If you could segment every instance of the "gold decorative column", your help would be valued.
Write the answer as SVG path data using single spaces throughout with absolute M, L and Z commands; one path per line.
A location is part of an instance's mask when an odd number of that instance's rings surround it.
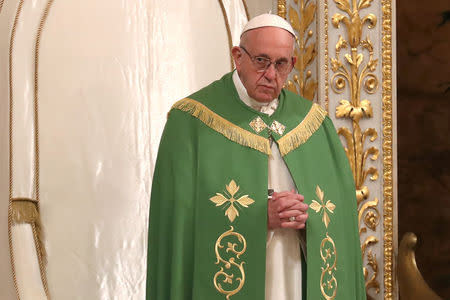
M 393 26 L 392 0 L 377 2 L 370 0 L 288 0 L 278 2 L 279 15 L 287 19 L 297 32 L 296 54 L 299 60 L 291 77 L 287 84 L 287 88 L 321 104 L 327 110 L 337 129 L 349 160 L 355 182 L 358 213 L 358 221 L 365 280 L 368 299 L 397 299 L 394 265 L 394 250 L 396 246 L 396 213 L 394 180 L 396 175 L 395 158 L 395 116 L 392 109 L 395 98 L 395 83 L 392 76 L 394 63 L 392 54 Z
M 297 34 L 295 53 L 298 59 L 294 67 L 294 71 L 292 77 L 287 83 L 287 88 L 292 91 L 301 95 L 305 98 L 310 100 L 314 100 L 316 94 L 318 81 L 317 80 L 317 76 L 313 77 L 313 71 L 311 70 L 318 68 L 315 60 L 317 53 L 316 33 L 315 32 L 317 4 L 312 0 L 294 0 L 294 5 L 291 4 L 288 9 L 288 18 Z
M 377 295 L 380 291 L 380 285 L 378 275 L 379 268 L 376 254 L 370 249 L 380 241 L 374 234 L 379 223 L 380 215 L 377 208 L 379 201 L 376 197 L 371 198 L 369 188 L 365 183 L 370 175 L 370 180 L 374 181 L 378 180 L 378 169 L 365 163 L 370 159 L 374 161 L 378 159 L 379 149 L 374 146 L 368 146 L 378 138 L 377 129 L 370 127 L 362 130 L 360 124 L 361 119 L 373 117 L 373 110 L 371 100 L 362 98 L 362 88 L 369 95 L 374 94 L 378 87 L 378 79 L 374 72 L 377 67 L 378 59 L 374 59 L 374 46 L 368 35 L 363 38 L 363 29 L 366 24 L 368 29 L 373 29 L 378 21 L 374 14 L 360 15 L 361 10 L 370 6 L 370 1 L 362 0 L 358 1 L 353 0 L 351 5 L 348 0 L 334 0 L 335 4 L 342 13 L 335 13 L 330 20 L 335 29 L 343 25 L 346 35 L 340 35 L 335 47 L 335 53 L 330 60 L 332 73 L 331 80 L 331 86 L 334 93 L 338 95 L 343 93 L 348 86 L 350 100 L 340 99 L 339 104 L 336 108 L 336 117 L 351 120 L 351 130 L 347 127 L 338 127 L 338 134 L 345 138 L 345 150 L 350 163 L 356 186 L 359 230 L 362 244 L 361 248 L 363 259 L 367 258 L 367 263 L 363 266 L 367 292 L 373 288 Z M 361 235 L 370 231 L 370 235 Z M 367 298 L 372 299 L 369 293 Z

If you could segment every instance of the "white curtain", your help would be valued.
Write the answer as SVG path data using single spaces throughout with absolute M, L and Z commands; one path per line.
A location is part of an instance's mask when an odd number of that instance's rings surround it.
M 152 174 L 160 137 L 170 105 L 231 70 L 228 34 L 220 1 L 200 0 L 171 1 L 143 0 L 54 0 L 43 27 L 38 58 L 39 63 L 38 74 L 40 174 L 40 208 L 48 260 L 47 273 L 49 293 L 53 299 L 145 299 L 148 214 Z M 14 103 L 13 116 L 13 197 L 36 198 L 34 187 L 34 82 L 35 44 L 38 28 L 47 0 L 25 0 L 18 21 L 12 56 L 13 99 Z M 0 13 L 0 68 L 1 118 L 1 161 L 0 242 L 7 245 L 8 161 L 9 127 L 9 51 L 12 26 L 20 0 L 6 0 Z M 22 224 L 13 226 L 13 248 L 15 255 L 16 276 L 21 299 L 45 299 L 45 294 L 34 276 L 38 271 L 31 230 Z M 247 19 L 242 0 L 224 1 L 224 6 L 233 40 Z M 0 275 L 0 299 L 14 299 L 7 246 L 1 246 L 0 263 L 5 273 Z

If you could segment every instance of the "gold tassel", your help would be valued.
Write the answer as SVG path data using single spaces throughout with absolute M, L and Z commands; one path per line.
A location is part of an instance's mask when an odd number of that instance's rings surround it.
M 301 123 L 294 128 L 285 135 L 279 139 L 278 143 L 281 155 L 284 156 L 290 152 L 294 150 L 306 142 L 314 133 L 321 125 L 327 114 L 328 113 L 317 104 L 313 104 L 313 105 L 308 113 Z
M 250 132 L 230 122 L 212 111 L 204 105 L 193 99 L 185 98 L 175 103 L 172 107 L 172 109 L 177 109 L 188 113 L 202 122 L 207 126 L 226 137 L 230 140 L 239 144 L 256 150 L 268 155 L 271 155 L 270 143 L 268 139 Z
M 36 201 L 31 199 L 25 198 L 12 198 L 12 224 L 29 224 L 32 226 L 36 247 L 38 258 L 41 264 L 46 265 L 47 261 L 46 259 L 47 257 L 44 245 L 44 240 L 42 226 L 40 218 L 38 206 Z

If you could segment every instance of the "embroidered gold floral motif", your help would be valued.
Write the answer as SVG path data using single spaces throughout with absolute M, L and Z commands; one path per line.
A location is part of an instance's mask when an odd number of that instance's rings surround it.
M 267 126 L 263 120 L 259 116 L 257 117 L 249 123 L 249 124 L 256 133 L 259 133 L 264 130 Z
M 316 189 L 316 194 L 319 199 L 321 202 L 321 204 L 316 201 L 317 200 L 312 200 L 312 202 L 310 206 L 316 213 L 319 213 L 323 208 L 323 215 L 322 220 L 324 223 L 326 228 L 327 228 L 330 221 L 330 219 L 327 213 L 327 209 L 332 214 L 335 208 L 335 205 L 329 200 L 325 203 L 323 199 L 324 198 L 324 194 L 322 190 L 321 190 L 319 186 L 317 186 Z
M 272 122 L 270 129 L 274 132 L 281 136 L 284 132 L 286 127 L 282 124 L 276 120 Z
M 334 272 L 337 268 L 337 250 L 333 240 L 326 231 L 326 237 L 322 241 L 320 247 L 320 255 L 324 264 L 321 268 L 320 287 L 322 295 L 326 300 L 334 300 L 336 296 L 338 283 L 334 275 Z M 328 226 L 330 222 L 330 218 L 327 211 L 332 214 L 336 207 L 330 200 L 324 201 L 324 193 L 318 185 L 316 187 L 316 194 L 321 203 L 313 199 L 310 208 L 319 214 L 322 209 L 322 220 L 327 231 Z
M 244 285 L 245 279 L 244 261 L 239 262 L 241 255 L 245 253 L 247 246 L 244 236 L 234 231 L 233 226 L 230 226 L 230 230 L 223 233 L 217 240 L 215 246 L 215 251 L 217 260 L 216 264 L 224 264 L 215 275 L 213 279 L 215 288 L 221 293 L 226 295 L 226 299 L 228 300 L 234 295 L 240 291 Z M 227 246 L 225 250 L 224 247 L 221 243 L 225 238 L 227 242 Z M 236 238 L 239 243 L 233 242 Z M 235 273 L 239 271 L 239 275 Z M 232 256 L 229 257 L 231 252 Z M 223 280 L 220 280 L 222 276 Z
M 262 131 L 266 128 L 267 128 L 271 131 L 276 133 L 281 136 L 284 132 L 286 127 L 281 123 L 277 121 L 273 121 L 270 127 L 263 121 L 261 117 L 258 116 L 249 123 L 250 127 L 257 133 L 263 132 Z
M 229 195 L 226 194 L 224 195 L 220 193 L 215 193 L 217 194 L 209 199 L 217 206 L 221 206 L 225 204 L 230 204 L 226 210 L 225 214 L 229 219 L 232 223 L 238 215 L 239 217 L 239 212 L 235 206 L 235 203 L 237 203 L 241 206 L 246 208 L 250 205 L 256 202 L 247 195 L 244 195 L 235 200 L 236 193 L 238 192 L 240 188 L 233 179 L 231 181 L 227 186 L 226 184 L 226 189 Z
M 337 287 L 338 283 L 333 273 L 335 270 L 336 272 L 337 258 L 336 247 L 333 239 L 329 237 L 328 232 L 325 238 L 321 241 L 320 253 L 324 266 L 320 268 L 322 271 L 320 279 L 320 286 L 323 297 L 327 300 L 335 299 L 337 291 Z

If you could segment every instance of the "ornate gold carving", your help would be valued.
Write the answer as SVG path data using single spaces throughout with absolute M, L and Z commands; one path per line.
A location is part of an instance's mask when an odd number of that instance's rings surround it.
M 317 213 L 318 213 L 322 210 L 323 215 L 322 220 L 323 221 L 326 228 L 327 228 L 330 221 L 330 219 L 327 213 L 327 209 L 329 213 L 333 213 L 334 210 L 336 206 L 329 200 L 328 199 L 325 203 L 324 200 L 324 194 L 322 190 L 321 190 L 319 186 L 317 186 L 316 189 L 316 194 L 321 203 L 317 202 L 316 200 L 312 200 L 310 207 L 312 209 Z
M 215 288 L 221 293 L 226 295 L 226 299 L 229 300 L 231 296 L 236 294 L 243 288 L 245 281 L 245 271 L 243 266 L 245 262 L 239 262 L 240 256 L 245 253 L 247 246 L 245 238 L 240 234 L 234 231 L 233 225 L 230 229 L 221 235 L 217 240 L 215 246 L 215 251 L 217 260 L 215 264 L 225 264 L 214 276 L 213 280 Z M 222 256 L 220 250 L 225 248 L 225 246 L 221 244 L 222 240 L 229 237 L 234 237 L 239 243 L 239 245 L 235 242 L 228 240 L 227 247 Z M 219 283 L 219 277 L 223 277 L 222 283 Z M 230 252 L 233 256 L 225 259 L 224 257 L 230 256 Z M 240 246 L 240 250 L 236 248 Z M 223 285 L 227 285 L 224 289 Z M 237 270 L 240 273 L 236 273 Z
M 294 29 L 297 31 L 295 55 L 296 55 L 297 59 L 294 69 L 295 69 L 295 74 L 292 79 L 288 81 L 286 85 L 288 89 L 295 93 L 302 95 L 305 99 L 313 100 L 317 91 L 318 81 L 312 78 L 312 73 L 310 67 L 317 55 L 316 45 L 316 41 L 310 41 L 314 34 L 313 30 L 309 29 L 311 24 L 315 19 L 317 8 L 315 3 L 309 0 L 294 0 L 295 4 L 297 4 L 299 13 L 297 13 L 296 9 L 292 6 L 289 7 L 289 21 Z
M 384 221 L 384 296 L 385 300 L 392 300 L 394 296 L 393 255 L 394 257 L 394 235 L 393 224 L 394 214 L 393 191 L 394 187 L 393 180 L 393 140 L 392 113 L 392 67 L 393 69 L 392 58 L 392 0 L 381 0 L 382 10 L 382 72 L 383 76 L 382 81 L 382 97 L 383 119 L 383 189 L 384 205 L 383 209 Z
M 278 15 L 283 18 L 286 19 L 286 0 L 278 0 L 277 5 Z
M 378 87 L 378 79 L 374 73 L 376 69 L 378 60 L 374 58 L 374 48 L 369 36 L 362 40 L 362 31 L 365 23 L 370 30 L 375 27 L 377 20 L 373 13 L 360 18 L 360 10 L 370 7 L 372 0 L 352 0 L 352 4 L 347 0 L 334 0 L 338 8 L 346 14 L 337 13 L 333 15 L 331 22 L 336 29 L 343 23 L 348 34 L 345 39 L 341 34 L 335 48 L 335 57 L 330 60 L 331 68 L 334 73 L 331 79 L 331 86 L 334 93 L 341 94 L 348 87 L 350 94 L 351 100 L 342 99 L 336 109 L 336 118 L 349 118 L 352 122 L 352 130 L 342 127 L 338 129 L 338 133 L 344 137 L 346 142 L 345 150 L 349 160 L 355 182 L 357 199 L 360 234 L 366 233 L 368 229 L 375 231 L 380 217 L 377 208 L 378 200 L 364 202 L 369 198 L 369 190 L 365 183 L 368 176 L 374 181 L 378 179 L 378 170 L 373 167 L 366 168 L 366 162 L 369 157 L 373 161 L 378 158 L 379 150 L 374 147 L 364 148 L 366 141 L 374 142 L 378 135 L 375 129 L 371 128 L 361 131 L 360 120 L 364 118 L 371 118 L 373 114 L 371 103 L 368 99 L 361 100 L 362 89 L 369 94 L 374 94 Z M 378 241 L 374 236 L 368 235 L 361 247 L 363 257 L 370 254 L 368 266 L 372 269 L 372 275 L 369 279 L 369 271 L 365 265 L 364 270 L 367 291 L 373 287 L 378 294 L 380 290 L 379 282 L 376 280 L 378 272 L 378 265 L 375 255 L 370 251 L 366 254 L 367 246 L 378 243 Z M 341 51 L 349 49 L 345 53 L 341 59 Z M 364 49 L 368 54 L 368 58 L 364 59 Z M 364 215 L 364 223 L 360 222 Z
M 337 291 L 338 283 L 333 273 L 336 269 L 337 263 L 337 254 L 335 244 L 333 240 L 329 236 L 327 232 L 326 237 L 322 240 L 320 249 L 320 253 L 324 266 L 320 269 L 322 270 L 320 280 L 320 284 L 321 292 L 323 296 L 326 300 L 330 300 L 335 299 Z
M 428 285 L 422 276 L 417 266 L 415 256 L 415 247 L 417 242 L 417 238 L 415 234 L 408 232 L 403 237 L 400 244 L 398 255 L 398 268 L 399 288 L 402 299 L 417 299 L 438 300 L 442 300 Z
M 247 195 L 242 196 L 237 199 L 234 197 L 240 188 L 233 179 L 228 185 L 226 185 L 226 189 L 229 194 L 224 195 L 220 193 L 215 193 L 217 194 L 209 199 L 217 205 L 215 206 L 221 206 L 227 203 L 231 204 L 226 208 L 225 214 L 229 219 L 232 223 L 238 215 L 239 217 L 239 212 L 234 205 L 237 203 L 241 206 L 246 208 L 250 205 L 256 202 Z
M 322 241 L 320 247 L 320 255 L 324 264 L 321 268 L 320 289 L 323 297 L 327 300 L 333 300 L 336 296 L 338 284 L 337 280 L 334 275 L 334 272 L 337 268 L 337 250 L 333 240 L 326 231 L 326 237 Z M 321 203 L 313 199 L 310 206 L 316 213 L 320 213 L 322 210 L 322 221 L 327 230 L 330 220 L 327 211 L 332 214 L 336 207 L 330 200 L 324 201 L 324 193 L 318 185 L 316 187 L 316 194 Z
M 207 126 L 221 134 L 232 141 L 242 145 L 256 150 L 271 156 L 271 152 L 269 139 L 255 134 L 240 127 L 234 124 L 217 114 L 201 103 L 193 99 L 185 98 L 175 103 L 172 107 L 172 109 L 177 109 L 188 113 L 202 122 Z
M 328 44 L 328 0 L 324 0 L 324 38 L 325 42 L 324 53 L 324 62 L 325 60 L 324 69 L 324 78 L 325 86 L 325 109 L 328 113 L 329 111 L 329 68 L 328 61 L 329 63 Z
M 257 117 L 249 123 L 250 127 L 257 133 L 259 133 L 264 130 L 267 126 L 263 120 L 259 116 Z

